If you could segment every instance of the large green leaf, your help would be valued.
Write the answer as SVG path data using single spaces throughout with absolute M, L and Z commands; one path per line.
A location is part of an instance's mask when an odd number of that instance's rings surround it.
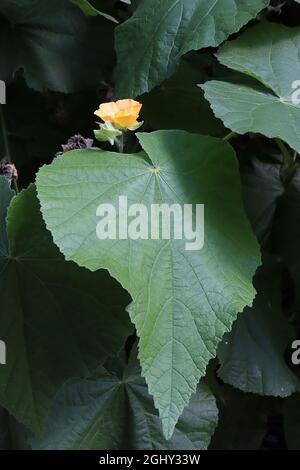
M 118 65 L 116 73 L 117 83 L 116 94 L 120 97 L 135 97 L 149 91 L 173 73 L 181 56 L 190 51 L 212 46 L 217 46 L 231 34 L 237 31 L 250 20 L 263 8 L 267 5 L 268 0 L 163 0 L 143 0 L 138 6 L 132 17 L 116 29 L 116 45 L 118 60 Z
M 8 181 L 6 180 L 4 176 L 0 176 L 0 256 L 4 256 L 7 252 L 8 247 L 8 243 L 6 229 L 6 223 L 7 209 L 14 194 L 14 193 L 10 188 Z
M 63 92 L 73 92 L 98 83 L 105 78 L 110 68 L 113 33 L 113 28 L 111 23 L 102 18 L 88 18 L 74 5 L 68 0 L 53 0 L 49 1 L 33 0 L 0 0 L 0 49 L 1 53 L 0 78 L 6 82 L 10 82 L 19 69 L 23 69 L 27 83 L 32 88 L 43 91 L 47 89 Z
M 218 412 L 214 397 L 206 385 L 200 382 L 196 392 L 178 422 L 173 436 L 170 441 L 166 441 L 163 436 L 161 424 L 151 396 L 149 395 L 145 381 L 141 376 L 140 367 L 134 351 L 127 366 L 122 360 L 111 361 L 98 369 L 96 373 L 87 380 L 75 381 L 63 387 L 56 400 L 55 405 L 49 419 L 45 435 L 42 439 L 33 439 L 33 449 L 86 449 L 109 450 L 132 449 L 149 450 L 158 449 L 185 450 L 206 449 L 214 432 L 218 418 Z
M 225 335 L 218 351 L 221 364 L 218 374 L 224 381 L 244 391 L 262 395 L 266 395 L 286 397 L 298 390 L 300 385 L 299 380 L 285 362 L 285 352 L 287 348 L 296 337 L 296 331 L 288 322 L 281 309 L 282 301 L 280 293 L 280 268 L 271 260 L 266 260 L 263 267 L 259 269 L 254 283 L 258 291 L 253 307 L 246 310 L 235 322 L 231 333 Z
M 8 227 L 9 251 L 0 255 L 0 279 L 1 291 L 6 293 L 1 299 L 0 324 L 0 338 L 5 341 L 7 350 L 7 364 L 0 367 L 0 402 L 6 408 L 20 421 L 38 433 L 42 430 L 44 421 L 58 388 L 69 378 L 87 375 L 101 363 L 120 349 L 131 330 L 124 308 L 128 301 L 126 293 L 104 272 L 93 274 L 80 268 L 73 263 L 65 261 L 52 241 L 51 235 L 45 228 L 39 209 L 39 203 L 35 194 L 35 188 L 32 186 L 13 199 L 8 212 Z
M 296 91 L 295 84 L 300 76 L 300 29 L 272 23 L 263 23 L 245 32 L 241 37 L 224 45 L 216 55 L 222 64 L 256 79 L 246 84 L 211 80 L 201 87 L 205 90 L 205 96 L 210 102 L 216 116 L 222 119 L 225 125 L 232 130 L 238 133 L 256 132 L 272 138 L 280 138 L 287 142 L 291 147 L 300 152 L 300 139 L 299 135 L 300 119 L 300 105 L 292 98 Z
M 163 423 L 164 435 L 169 438 L 179 417 L 205 371 L 209 359 L 215 356 L 217 346 L 225 331 L 229 331 L 238 311 L 251 304 L 255 293 L 251 281 L 260 259 L 258 247 L 242 208 L 239 175 L 234 153 L 230 145 L 220 139 L 177 131 L 159 131 L 148 134 L 137 134 L 147 155 L 123 155 L 106 152 L 70 152 L 40 170 L 37 180 L 38 192 L 44 217 L 56 243 L 67 258 L 93 270 L 106 267 L 131 294 L 133 301 L 130 307 L 130 315 L 140 337 L 139 354 L 143 372 Z M 112 203 L 118 208 L 119 195 L 127 196 L 131 203 L 144 203 L 151 213 L 151 204 L 194 204 L 205 203 L 205 244 L 201 251 L 186 251 L 185 240 L 172 239 L 99 240 L 96 234 L 97 218 L 96 210 L 100 203 Z

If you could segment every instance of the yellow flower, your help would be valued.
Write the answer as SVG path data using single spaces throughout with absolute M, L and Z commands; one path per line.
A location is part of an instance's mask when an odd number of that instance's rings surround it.
M 95 115 L 99 117 L 105 122 L 109 121 L 117 128 L 124 130 L 132 127 L 136 125 L 139 114 L 142 107 L 142 104 L 138 102 L 131 99 L 125 99 L 114 102 L 104 103 L 100 105 L 99 109 L 95 111 Z

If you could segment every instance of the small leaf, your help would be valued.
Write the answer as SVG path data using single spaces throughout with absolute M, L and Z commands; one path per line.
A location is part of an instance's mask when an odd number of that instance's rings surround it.
M 119 131 L 121 130 L 115 128 L 111 123 L 107 121 L 106 123 L 100 124 L 100 129 L 94 130 L 94 134 L 96 139 L 101 142 L 110 142 L 111 145 L 114 145 L 114 142 L 116 138 L 122 135 L 122 131 Z

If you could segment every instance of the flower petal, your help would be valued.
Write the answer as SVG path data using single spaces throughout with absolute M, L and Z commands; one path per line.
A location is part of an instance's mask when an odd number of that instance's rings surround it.
M 112 121 L 115 115 L 119 110 L 118 105 L 114 102 L 111 102 L 107 103 L 102 103 L 97 111 L 95 111 L 95 115 L 99 117 L 104 121 Z

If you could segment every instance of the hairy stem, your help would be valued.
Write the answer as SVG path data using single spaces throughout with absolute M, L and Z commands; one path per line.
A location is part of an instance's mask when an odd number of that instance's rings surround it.
M 235 137 L 237 134 L 235 132 L 231 132 L 228 134 L 224 137 L 223 136 L 223 140 L 228 141 Z
M 115 144 L 119 153 L 124 153 L 124 134 L 122 134 L 122 135 L 116 138 L 115 140 Z

